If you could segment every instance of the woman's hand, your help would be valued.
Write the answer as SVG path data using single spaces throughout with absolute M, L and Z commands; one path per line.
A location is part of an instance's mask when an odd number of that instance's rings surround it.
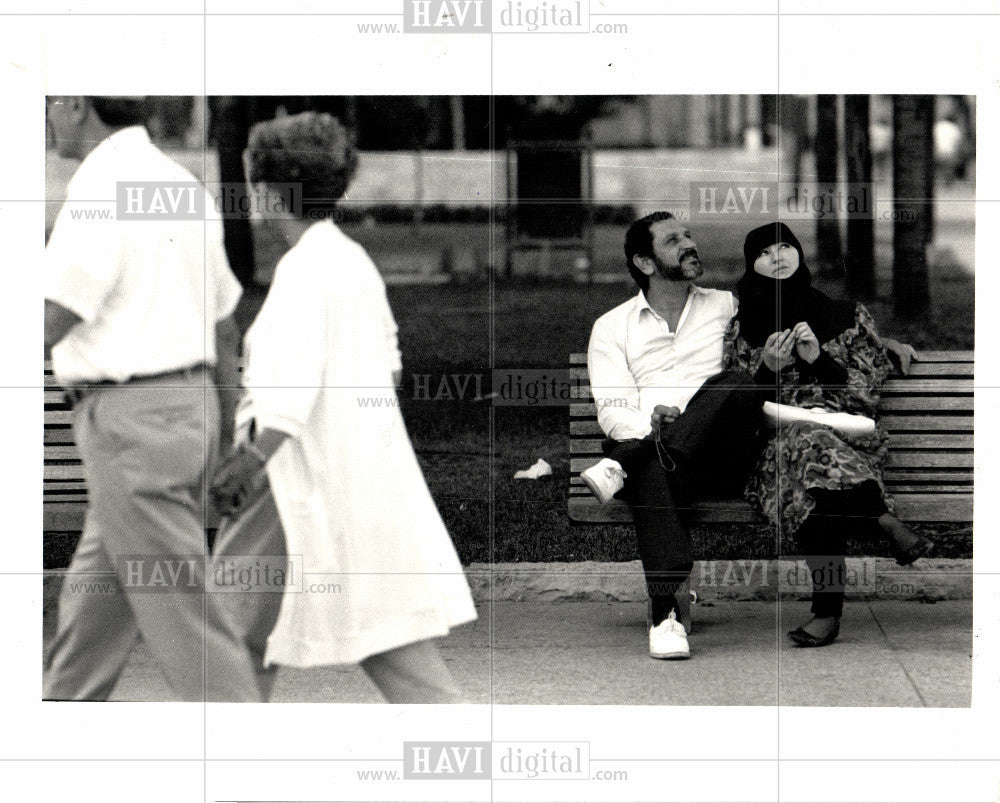
M 795 344 L 795 337 L 792 329 L 787 329 L 782 332 L 776 332 L 769 336 L 764 346 L 763 355 L 764 363 L 773 373 L 777 373 L 794 362 L 792 351 Z
M 807 322 L 800 322 L 791 330 L 795 338 L 795 350 L 799 357 L 805 362 L 812 365 L 820 356 L 820 344 L 816 336 Z
M 233 516 L 259 491 L 266 481 L 264 470 L 266 462 L 259 450 L 247 447 L 247 443 L 239 443 L 223 460 L 211 479 L 209 493 L 216 508 L 222 516 Z
M 881 339 L 883 345 L 891 356 L 895 356 L 900 372 L 905 375 L 909 373 L 911 362 L 916 359 L 916 351 L 908 344 L 901 343 L 894 339 L 883 337 Z
M 220 461 L 220 465 L 211 478 L 209 493 L 219 513 L 224 516 L 233 516 L 265 492 L 268 486 L 265 468 L 269 460 L 290 436 L 285 432 L 266 426 L 256 431 L 256 420 L 251 425 L 251 438 L 240 442 Z

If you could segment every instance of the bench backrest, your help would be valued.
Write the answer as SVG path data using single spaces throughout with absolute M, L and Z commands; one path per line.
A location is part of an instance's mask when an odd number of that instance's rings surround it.
M 921 353 L 908 376 L 891 378 L 884 387 L 881 422 L 890 432 L 890 453 L 884 477 L 896 499 L 901 517 L 913 521 L 972 521 L 973 490 L 973 352 L 929 351 Z M 73 439 L 70 409 L 47 361 L 45 368 L 44 465 L 44 530 L 49 531 L 81 531 L 86 501 L 86 488 L 81 461 Z M 590 394 L 585 353 L 570 354 L 570 374 L 583 385 L 581 398 L 570 406 L 570 461 L 572 474 L 569 501 L 570 519 L 582 523 L 631 522 L 631 516 L 624 504 L 599 505 L 577 475 L 600 459 L 603 435 L 596 419 L 596 409 Z M 755 515 L 741 500 L 716 500 L 695 506 L 694 519 L 702 521 L 750 521 Z
M 895 499 L 900 517 L 910 521 L 941 522 L 972 521 L 973 481 L 974 363 L 972 352 L 928 351 L 919 354 L 908 376 L 890 378 L 884 386 L 879 421 L 890 433 L 890 450 L 884 478 Z M 600 459 L 603 433 L 598 425 L 586 367 L 586 353 L 571 353 L 569 369 L 574 386 L 581 385 L 579 400 L 570 405 L 570 451 L 571 479 L 569 506 L 570 520 L 581 523 L 631 522 L 627 506 L 617 503 L 600 506 L 578 475 Z M 692 518 L 702 521 L 749 521 L 755 518 L 748 505 L 738 500 L 721 500 L 696 504 Z
M 43 527 L 45 531 L 82 531 L 83 518 L 86 502 L 86 488 L 81 460 L 73 438 L 71 408 L 64 398 L 64 392 L 53 374 L 50 362 L 46 360 L 44 372 L 44 436 Z

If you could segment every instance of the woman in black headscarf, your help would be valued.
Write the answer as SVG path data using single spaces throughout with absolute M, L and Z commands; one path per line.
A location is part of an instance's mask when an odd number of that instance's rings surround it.
M 874 422 L 882 385 L 892 366 L 886 349 L 897 355 L 905 372 L 913 355 L 912 348 L 879 336 L 867 308 L 833 301 L 812 287 L 801 244 L 785 223 L 772 223 L 749 232 L 744 245 L 746 272 L 739 283 L 740 309 L 726 337 L 726 366 L 747 368 L 772 402 L 786 407 L 769 407 L 775 428 L 747 486 L 746 495 L 782 533 L 794 533 L 811 569 L 813 585 L 812 620 L 788 634 L 797 645 L 809 647 L 829 645 L 838 635 L 843 605 L 847 532 L 888 537 L 892 554 L 904 566 L 929 553 L 934 543 L 914 533 L 893 515 L 893 504 L 881 477 L 888 437 Z

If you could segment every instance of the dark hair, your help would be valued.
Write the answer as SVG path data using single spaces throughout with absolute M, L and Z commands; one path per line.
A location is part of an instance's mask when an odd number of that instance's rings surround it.
M 627 265 L 629 272 L 636 283 L 644 292 L 649 289 L 650 277 L 641 271 L 634 263 L 633 259 L 634 255 L 647 256 L 653 256 L 651 225 L 660 221 L 674 219 L 674 215 L 667 211 L 655 211 L 633 222 L 626 233 L 624 245 Z
M 357 152 L 347 131 L 337 118 L 325 113 L 304 112 L 258 123 L 250 131 L 248 146 L 248 178 L 252 183 L 263 182 L 267 184 L 298 183 L 302 188 L 302 207 L 300 217 L 304 219 L 317 219 L 331 213 L 337 203 L 344 194 L 357 167 Z
M 145 97 L 99 96 L 87 96 L 87 100 L 98 118 L 107 126 L 116 128 L 147 124 L 150 116 L 150 105 Z

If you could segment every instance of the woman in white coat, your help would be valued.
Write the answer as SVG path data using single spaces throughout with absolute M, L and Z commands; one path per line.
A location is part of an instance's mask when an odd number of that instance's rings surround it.
M 302 667 L 359 662 L 389 702 L 459 702 L 460 694 L 432 639 L 477 616 L 457 554 L 430 494 L 408 438 L 395 391 L 401 369 L 395 326 L 381 277 L 363 248 L 343 234 L 328 215 L 345 191 L 356 166 L 357 154 L 337 119 L 309 112 L 258 124 L 252 130 L 246 155 L 248 181 L 268 221 L 290 246 L 278 264 L 267 299 L 245 339 L 245 396 L 237 416 L 237 446 L 215 477 L 213 494 L 229 521 L 220 532 L 219 561 L 253 544 L 273 555 L 283 533 L 288 555 L 302 557 L 302 591 L 283 593 L 275 627 L 262 647 L 264 663 Z M 302 184 L 303 210 L 282 211 L 282 184 Z M 257 594 L 241 599 L 242 617 L 269 625 L 273 620 L 246 602 L 274 595 Z

